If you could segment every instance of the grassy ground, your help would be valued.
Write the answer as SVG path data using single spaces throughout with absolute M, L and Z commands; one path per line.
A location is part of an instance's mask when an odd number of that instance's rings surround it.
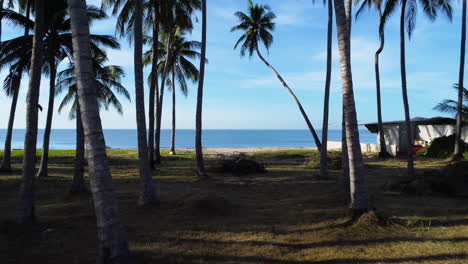
M 366 158 L 366 169 L 373 205 L 391 218 L 399 220 L 402 224 L 382 227 L 372 225 L 344 226 L 347 221 L 346 198 L 339 194 L 339 187 L 335 179 L 340 175 L 339 171 L 333 171 L 329 180 L 318 179 L 316 171 L 288 161 L 304 161 L 309 151 L 286 151 L 255 154 L 255 158 L 267 160 L 268 173 L 246 176 L 211 174 L 217 181 L 209 183 L 198 182 L 194 176 L 194 158 L 192 152 L 185 152 L 173 157 L 165 157 L 164 164 L 155 175 L 162 202 L 159 208 L 143 208 L 136 206 L 138 186 L 138 171 L 136 165 L 137 150 L 110 150 L 113 177 L 132 252 L 139 263 L 246 263 L 285 264 L 422 263 L 459 264 L 468 262 L 468 199 L 457 199 L 433 196 L 417 197 L 381 191 L 381 185 L 390 179 L 400 177 L 406 161 L 397 159 L 378 161 L 370 157 Z M 0 240 L 0 263 L 95 263 L 97 240 L 92 200 L 89 196 L 69 197 L 67 193 L 73 172 L 73 151 L 51 151 L 50 179 L 37 182 L 36 193 L 38 222 L 27 230 L 1 229 Z M 17 150 L 14 154 L 15 160 L 15 171 L 8 175 L 0 175 L 0 220 L 11 219 L 14 215 L 19 183 L 21 153 Z M 190 197 L 207 194 L 223 196 L 233 204 L 229 215 L 202 214 L 189 205 Z M 416 160 L 417 171 L 438 168 L 446 164 L 441 160 Z

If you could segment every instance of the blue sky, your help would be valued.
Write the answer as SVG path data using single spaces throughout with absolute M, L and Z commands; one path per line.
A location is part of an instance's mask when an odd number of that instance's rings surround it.
M 233 12 L 247 9 L 247 0 L 208 0 L 208 31 L 207 54 L 209 61 L 206 70 L 204 108 L 204 129 L 307 129 L 306 125 L 292 99 L 268 68 L 255 56 L 242 58 L 233 47 L 241 33 L 230 33 L 229 29 L 237 22 Z M 257 2 L 269 4 L 277 16 L 273 43 L 269 53 L 263 52 L 267 59 L 277 69 L 299 98 L 315 127 L 320 130 L 322 121 L 326 55 L 326 34 L 327 12 L 321 1 L 301 0 L 261 0 Z M 461 9 L 458 2 L 454 2 L 454 18 L 452 23 L 442 17 L 433 24 L 421 14 L 418 18 L 415 31 L 407 46 L 408 91 L 412 118 L 418 116 L 427 117 L 442 115 L 431 109 L 444 98 L 455 98 L 456 94 L 451 87 L 458 79 Z M 352 65 L 356 104 L 359 123 L 374 122 L 376 118 L 375 80 L 374 75 L 374 54 L 379 44 L 377 32 L 377 18 L 374 10 L 367 11 L 353 24 L 352 41 Z M 386 27 L 386 45 L 381 57 L 381 69 L 383 116 L 384 120 L 402 120 L 404 116 L 401 93 L 399 58 L 399 12 L 396 12 Z M 339 128 L 341 123 L 341 90 L 335 28 L 334 30 L 332 87 L 330 107 L 330 128 Z M 109 51 L 110 64 L 122 65 L 127 73 L 123 83 L 134 97 L 133 66 L 133 48 L 122 38 L 122 50 Z M 177 127 L 183 129 L 194 129 L 196 86 L 191 84 L 187 99 L 179 93 L 177 107 Z M 114 111 L 101 112 L 104 129 L 136 128 L 134 103 L 122 101 L 125 113 L 121 116 Z M 15 124 L 15 128 L 25 128 L 27 77 L 22 85 Z M 0 128 L 6 128 L 11 99 L 2 92 L 0 96 Z M 92 26 L 92 33 L 114 34 L 115 19 L 111 18 Z M 67 119 L 67 113 L 55 114 L 53 128 L 74 128 L 74 122 Z M 166 96 L 164 104 L 163 128 L 170 128 L 170 97 Z M 48 97 L 48 79 L 43 76 L 40 102 L 46 109 Z M 7 39 L 21 33 L 6 23 L 2 38 Z M 200 25 L 198 24 L 189 38 L 200 40 Z M 46 110 L 40 113 L 39 128 L 45 127 Z M 2 81 L 6 74 L 4 70 L 0 75 Z M 88 0 L 88 4 L 101 2 Z

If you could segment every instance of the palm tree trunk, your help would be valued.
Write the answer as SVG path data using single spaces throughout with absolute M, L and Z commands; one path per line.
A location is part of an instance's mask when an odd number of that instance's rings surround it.
M 13 95 L 11 107 L 10 112 L 7 132 L 5 141 L 4 154 L 2 162 L 0 169 L 2 171 L 11 171 L 11 143 L 12 139 L 14 122 L 19 92 L 21 81 L 21 79 L 23 72 L 17 72 L 18 76 L 18 85 Z M 26 18 L 29 19 L 30 17 L 30 1 L 28 1 L 26 9 Z M 27 25 L 24 32 L 24 36 L 27 36 L 29 33 L 29 29 Z M 2 6 L 3 8 L 3 3 Z M 1 20 L 0 23 L 1 25 Z
M 411 123 L 409 105 L 407 93 L 406 69 L 405 56 L 405 24 L 406 0 L 403 0 L 402 5 L 401 15 L 400 22 L 400 50 L 401 70 L 402 92 L 403 101 L 405 114 L 405 123 L 407 146 L 407 170 L 408 168 L 407 174 L 410 179 L 414 177 L 413 152 L 412 147 L 413 143 Z
M 42 39 L 44 32 L 44 26 L 45 0 L 35 0 L 35 21 L 33 41 L 33 49 L 32 51 L 27 100 L 26 129 L 24 149 L 23 168 L 18 206 L 16 215 L 18 223 L 29 223 L 35 219 L 34 206 L 34 189 L 36 157 L 36 153 L 38 117 L 38 108 L 41 74 L 43 51 L 43 46 Z
M 91 188 L 94 201 L 99 241 L 99 259 L 100 263 L 129 263 L 130 261 L 127 238 L 124 228 L 120 220 L 119 212 L 113 186 L 112 179 L 106 152 L 106 146 L 103 134 L 96 93 L 96 89 L 91 58 L 90 43 L 90 36 L 88 18 L 86 12 L 86 1 L 80 0 L 67 0 L 70 14 L 73 39 L 73 52 L 75 64 L 75 70 L 77 78 L 77 88 L 81 114 L 85 135 L 85 139 L 88 150 L 88 160 Z
M 11 145 L 13 130 L 14 121 L 15 117 L 16 109 L 19 93 L 19 86 L 18 86 L 13 95 L 10 112 L 8 126 L 6 137 L 5 141 L 4 154 L 2 162 L 0 169 L 2 171 L 7 171 L 5 172 L 11 171 Z
M 143 41 L 142 27 L 143 13 L 142 0 L 136 0 L 135 5 L 134 32 L 134 58 L 135 94 L 136 114 L 138 138 L 139 168 L 141 184 L 141 188 L 138 202 L 142 205 L 156 204 L 158 201 L 154 184 L 152 177 L 150 164 L 148 155 L 146 123 L 144 103 L 143 65 L 142 60 L 142 39 Z
M 2 40 L 2 23 L 3 17 L 2 12 L 3 14 L 2 10 L 3 11 L 4 0 L 0 0 L 0 43 Z
M 328 173 L 327 162 L 328 161 L 327 154 L 328 129 L 329 113 L 329 105 L 330 89 L 332 65 L 332 42 L 333 20 L 333 7 L 332 0 L 328 0 L 328 13 L 327 46 L 327 59 L 326 80 L 325 84 L 324 107 L 324 112 L 322 130 L 322 143 L 320 155 L 320 177 L 324 178 L 328 177 Z
M 357 120 L 353 90 L 352 76 L 349 40 L 350 36 L 345 9 L 341 0 L 334 0 L 335 8 L 338 37 L 338 43 L 340 59 L 343 97 L 345 109 L 344 116 L 346 132 L 347 151 L 349 159 L 350 199 L 351 200 L 350 207 L 355 214 L 359 214 L 369 210 L 369 198 L 367 185 L 364 178 L 364 169 L 360 144 Z
M 378 123 L 379 139 L 380 145 L 379 158 L 387 158 L 391 155 L 387 151 L 386 147 L 385 138 L 383 127 L 382 115 L 381 102 L 381 90 L 380 81 L 379 60 L 379 56 L 384 48 L 385 41 L 384 34 L 384 30 L 379 27 L 380 45 L 375 55 L 375 67 L 376 85 L 377 107 Z M 380 7 L 378 8 L 379 22 L 382 23 L 382 13 Z
M 43 143 L 43 148 L 40 166 L 37 176 L 39 178 L 43 178 L 48 177 L 48 168 L 49 152 L 51 128 L 53 117 L 54 108 L 55 90 L 56 68 L 55 61 L 49 61 L 50 73 L 50 87 L 49 94 L 48 109 L 45 128 L 44 132 Z
M 319 150 L 321 149 L 321 144 L 317 134 L 316 133 L 310 121 L 301 104 L 298 99 L 290 88 L 284 80 L 275 69 L 275 68 L 270 65 L 261 54 L 259 51 L 258 46 L 256 49 L 257 54 L 259 57 L 266 65 L 276 76 L 282 84 L 283 86 L 293 98 L 297 105 L 302 115 L 305 120 L 308 127 L 315 141 L 316 145 Z
M 149 161 L 152 169 L 154 169 L 154 151 L 155 129 L 155 105 L 157 108 L 158 102 L 158 97 L 159 93 L 158 88 L 158 75 L 157 71 L 158 55 L 159 29 L 158 5 L 156 0 L 154 0 L 154 5 L 153 10 L 154 12 L 153 17 L 154 21 L 153 26 L 153 58 L 152 63 L 150 88 L 149 101 L 149 122 L 148 145 L 148 151 Z
M 202 0 L 202 30 L 201 45 L 200 68 L 200 72 L 197 93 L 196 119 L 196 131 L 195 140 L 196 162 L 196 172 L 199 177 L 206 177 L 207 175 L 205 171 L 202 144 L 202 119 L 203 97 L 203 91 L 205 71 L 206 55 L 206 44 L 207 22 L 207 14 L 206 16 L 207 9 L 207 5 L 206 0 Z
M 155 141 L 155 163 L 160 165 L 161 161 L 160 147 L 161 135 L 161 124 L 162 118 L 163 100 L 164 96 L 165 84 L 169 67 L 169 62 L 171 55 L 170 42 L 171 44 L 171 37 L 169 37 L 166 49 L 167 58 L 166 59 L 165 64 L 162 75 L 161 82 L 160 95 L 157 109 Z
M 75 163 L 74 174 L 71 187 L 69 193 L 73 195 L 75 194 L 86 193 L 87 191 L 85 184 L 84 177 L 85 155 L 85 140 L 80 107 L 78 101 L 77 105 L 76 116 L 76 148 Z
M 172 155 L 176 155 L 175 146 L 176 126 L 176 100 L 175 81 L 175 70 L 173 67 L 172 72 L 172 124 L 171 143 L 170 154 Z
M 456 139 L 453 159 L 458 160 L 462 158 L 462 151 L 461 144 L 462 140 L 463 140 L 461 136 L 462 132 L 462 118 L 463 100 L 464 78 L 465 57 L 466 35 L 466 0 L 461 0 L 463 1 L 462 8 L 462 22 L 461 37 L 460 58 L 458 92 L 458 99 L 456 123 Z

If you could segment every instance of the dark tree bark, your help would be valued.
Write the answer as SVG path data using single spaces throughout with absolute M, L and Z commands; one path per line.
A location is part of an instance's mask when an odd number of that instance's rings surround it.
M 463 100 L 464 78 L 465 58 L 466 36 L 466 0 L 462 0 L 462 21 L 461 36 L 460 59 L 459 73 L 458 88 L 458 98 L 456 124 L 456 139 L 454 152 L 453 159 L 455 160 L 459 160 L 463 158 L 461 144 L 463 140 L 461 136 L 462 132 L 462 118 Z
M 146 123 L 144 103 L 143 65 L 142 60 L 143 34 L 142 27 L 143 13 L 142 0 L 135 0 L 135 7 L 134 30 L 134 61 L 135 83 L 135 93 L 136 115 L 137 124 L 138 142 L 139 164 L 140 179 L 141 181 L 139 199 L 138 204 L 145 205 L 156 204 L 159 202 L 157 197 L 153 179 L 152 178 L 151 169 L 148 155 Z
M 96 93 L 97 93 L 91 58 L 89 22 L 86 11 L 86 1 L 80 0 L 67 0 L 68 4 L 71 21 L 71 28 L 73 36 L 73 53 L 75 68 L 78 96 L 85 137 L 85 141 L 88 149 L 88 160 L 91 188 L 94 201 L 99 241 L 99 263 L 117 263 L 122 264 L 131 262 L 126 233 L 120 219 L 119 213 L 106 152 L 106 147 L 99 112 L 99 108 Z
M 200 73 L 197 92 L 196 120 L 196 125 L 195 123 L 196 131 L 195 140 L 196 162 L 196 172 L 199 177 L 206 177 L 205 167 L 204 162 L 202 144 L 202 120 L 203 98 L 204 78 L 205 74 L 206 54 L 206 45 L 207 23 L 207 5 L 206 0 L 202 0 L 202 28 L 201 45 L 200 68 Z
M 175 68 L 173 68 L 172 71 L 172 124 L 171 143 L 170 154 L 172 155 L 176 155 L 175 145 L 176 129 L 176 100 L 175 81 Z
M 17 104 L 19 93 L 19 86 L 18 86 L 13 95 L 10 112 L 8 125 L 4 149 L 4 154 L 1 165 L 0 170 L 8 172 L 11 171 L 11 144 L 12 140 L 13 128 L 15 116 Z
M 43 53 L 43 47 L 42 38 L 44 34 L 44 24 L 45 0 L 35 0 L 35 20 L 33 42 L 33 50 L 32 50 L 30 75 L 27 99 L 26 129 L 24 149 L 23 168 L 17 213 L 16 217 L 19 223 L 29 223 L 35 220 L 34 205 L 34 191 L 36 156 L 36 150 L 38 123 L 38 108 L 41 73 Z
M 328 172 L 327 163 L 328 159 L 327 154 L 328 129 L 329 115 L 329 108 L 330 86 L 331 81 L 332 61 L 332 42 L 333 20 L 333 7 L 332 0 L 328 0 L 327 3 L 328 7 L 327 40 L 327 57 L 326 80 L 325 84 L 324 107 L 324 112 L 322 130 L 322 143 L 320 155 L 320 177 L 324 178 L 328 177 Z
M 349 162 L 350 196 L 351 202 L 350 207 L 355 214 L 359 214 L 370 209 L 368 190 L 364 175 L 364 169 L 360 144 L 358 128 L 353 89 L 351 63 L 350 40 L 349 27 L 345 10 L 342 0 L 334 0 L 335 8 L 339 54 L 340 58 L 341 74 L 343 98 L 346 135 L 347 148 Z
M 407 175 L 410 179 L 414 177 L 413 151 L 412 149 L 413 143 L 410 113 L 408 98 L 407 93 L 406 69 L 405 56 L 405 22 L 406 4 L 407 0 L 403 0 L 400 21 L 400 49 L 401 73 L 402 91 L 402 95 L 404 107 L 405 115 L 405 126 L 407 137 L 406 136 L 407 144 Z
M 158 54 L 159 32 L 159 17 L 158 13 L 159 7 L 157 0 L 152 0 L 154 1 L 153 12 L 153 17 L 154 21 L 153 26 L 153 43 L 152 47 L 153 51 L 153 55 L 151 73 L 152 78 L 150 83 L 149 106 L 149 122 L 148 145 L 148 151 L 149 161 L 152 169 L 154 169 L 154 157 L 155 127 L 155 106 L 157 107 L 159 99 L 158 76 L 157 66 L 158 62 Z
M 319 150 L 321 149 L 321 144 L 317 134 L 316 134 L 315 130 L 303 108 L 300 102 L 293 92 L 284 80 L 280 75 L 275 69 L 274 67 L 269 64 L 259 51 L 258 46 L 256 49 L 257 54 L 259 57 L 271 71 L 272 71 L 282 84 L 283 86 L 292 97 L 299 109 L 315 141 L 316 145 Z
M 76 118 L 76 147 L 75 162 L 74 175 L 72 180 L 72 184 L 70 190 L 70 194 L 75 195 L 73 194 L 88 193 L 85 182 L 84 178 L 85 156 L 85 139 L 80 109 L 79 101 L 77 105 Z
M 385 41 L 384 30 L 379 28 L 380 45 L 375 55 L 375 67 L 376 85 L 377 107 L 378 122 L 379 140 L 380 145 L 379 158 L 387 158 L 391 155 L 387 152 L 385 140 L 385 136 L 383 128 L 382 114 L 381 101 L 381 88 L 380 81 L 379 60 L 379 56 L 384 48 Z M 379 5 L 377 12 L 378 11 L 380 25 L 382 22 L 382 12 Z
M 37 174 L 37 178 L 44 178 L 48 177 L 48 170 L 49 152 L 51 128 L 53 117 L 54 108 L 55 92 L 55 87 L 56 73 L 57 73 L 55 61 L 51 60 L 49 63 L 50 71 L 50 79 L 48 109 L 46 120 L 46 124 L 44 132 L 43 143 L 43 147 L 41 161 L 39 170 Z

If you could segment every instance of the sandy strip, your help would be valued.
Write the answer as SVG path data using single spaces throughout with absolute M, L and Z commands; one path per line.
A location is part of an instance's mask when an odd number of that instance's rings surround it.
M 224 147 L 220 148 L 203 148 L 204 154 L 225 154 L 246 153 L 252 153 L 266 151 L 275 151 L 296 150 L 313 150 L 317 148 L 311 147 L 236 147 Z M 190 148 L 186 148 L 184 149 L 177 149 L 180 150 L 194 151 L 195 150 Z

